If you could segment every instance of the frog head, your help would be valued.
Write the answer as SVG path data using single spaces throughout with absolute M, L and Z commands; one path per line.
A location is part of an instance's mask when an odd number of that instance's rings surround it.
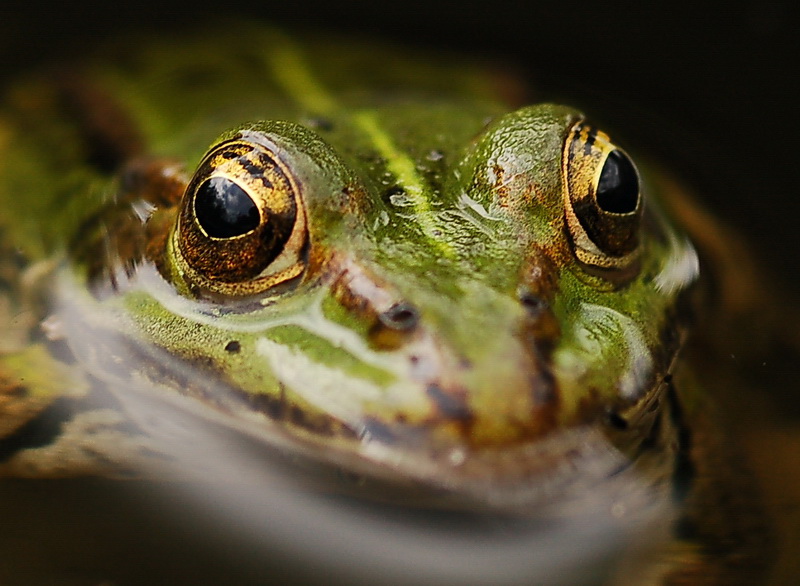
M 659 212 L 657 186 L 645 185 L 630 157 L 574 109 L 544 103 L 490 118 L 442 109 L 428 131 L 414 138 L 392 129 L 398 115 L 390 107 L 343 113 L 317 124 L 276 121 L 249 123 L 227 131 L 213 143 L 188 181 L 178 206 L 164 212 L 168 220 L 148 250 L 159 275 L 128 293 L 128 310 L 147 341 L 206 371 L 210 386 L 226 396 L 225 410 L 256 412 L 266 424 L 305 443 L 324 447 L 327 458 L 354 457 L 426 478 L 446 467 L 457 477 L 531 474 L 552 460 L 553 444 L 579 428 L 633 434 L 643 441 L 652 426 L 680 334 L 675 318 L 678 299 L 698 273 L 694 251 Z M 458 142 L 438 130 L 462 116 Z M 532 464 L 519 467 L 520 449 Z

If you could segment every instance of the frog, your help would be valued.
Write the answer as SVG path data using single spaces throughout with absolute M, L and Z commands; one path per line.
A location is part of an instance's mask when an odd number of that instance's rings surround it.
M 0 116 L 0 247 L 3 251 L 2 319 L 4 344 L 0 351 L 0 478 L 166 473 L 178 461 L 189 470 L 205 466 L 213 445 L 197 449 L 197 427 L 208 421 L 249 437 L 262 449 L 358 480 L 346 488 L 363 499 L 415 501 L 436 509 L 477 509 L 516 515 L 620 516 L 625 511 L 668 516 L 685 534 L 664 546 L 675 563 L 636 573 L 639 583 L 745 583 L 764 569 L 763 532 L 737 502 L 717 505 L 719 517 L 742 518 L 706 531 L 697 519 L 726 492 L 726 483 L 706 480 L 724 456 L 706 414 L 708 399 L 683 358 L 701 275 L 701 258 L 679 210 L 688 199 L 666 173 L 645 167 L 579 109 L 554 103 L 527 102 L 518 80 L 492 67 L 400 54 L 394 49 L 323 40 L 267 28 L 245 27 L 248 43 L 240 42 L 241 31 L 134 45 L 121 41 L 87 64 L 28 78 L 7 93 Z M 185 412 L 201 421 L 173 430 Z

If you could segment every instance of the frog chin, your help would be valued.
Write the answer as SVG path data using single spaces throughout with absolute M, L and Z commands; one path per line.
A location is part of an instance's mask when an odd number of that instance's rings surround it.
M 432 443 L 421 446 L 389 444 L 365 433 L 357 451 L 339 455 L 329 454 L 332 463 L 343 466 L 373 490 L 375 481 L 387 483 L 383 495 L 389 500 L 391 494 L 401 495 L 404 501 L 448 507 L 536 514 L 545 510 L 557 516 L 566 512 L 593 515 L 600 511 L 605 515 L 615 510 L 629 513 L 658 510 L 668 501 L 670 476 L 674 463 L 673 458 L 650 455 L 632 460 L 629 452 L 614 444 L 602 425 L 583 425 L 558 430 L 545 437 L 509 445 L 476 448 L 461 444 L 437 445 Z

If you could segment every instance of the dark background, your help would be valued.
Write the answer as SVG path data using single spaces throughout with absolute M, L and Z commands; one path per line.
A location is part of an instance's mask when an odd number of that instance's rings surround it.
M 168 0 L 137 3 L 79 2 L 57 7 L 45 2 L 0 10 L 0 70 L 6 77 L 46 60 L 80 52 L 99 44 L 102 39 L 128 31 L 171 32 L 203 22 L 227 22 L 229 17 L 249 18 L 385 39 L 402 44 L 466 52 L 516 63 L 530 76 L 540 98 L 564 100 L 587 111 L 631 145 L 657 155 L 696 189 L 717 215 L 730 221 L 747 239 L 772 274 L 788 288 L 792 300 L 800 290 L 800 250 L 794 238 L 799 208 L 796 178 L 798 124 L 796 79 L 800 71 L 797 8 L 790 0 L 753 0 L 745 2 L 698 2 L 676 0 L 666 3 L 616 2 L 525 2 L 521 0 L 493 0 L 483 3 L 442 0 L 303 2 L 221 2 L 217 4 Z

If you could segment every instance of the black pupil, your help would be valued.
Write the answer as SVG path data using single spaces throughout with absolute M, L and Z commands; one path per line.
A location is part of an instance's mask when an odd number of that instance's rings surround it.
M 599 178 L 596 195 L 598 205 L 603 210 L 610 213 L 623 214 L 631 213 L 635 211 L 638 203 L 639 193 L 638 177 L 632 162 L 624 153 L 618 150 L 614 150 L 610 153 L 605 162 Z
M 244 190 L 231 180 L 221 177 L 215 177 L 206 181 L 197 189 L 194 203 L 196 217 L 202 228 L 209 236 L 217 238 L 228 238 L 244 234 L 259 226 L 259 214 L 256 204 Z

